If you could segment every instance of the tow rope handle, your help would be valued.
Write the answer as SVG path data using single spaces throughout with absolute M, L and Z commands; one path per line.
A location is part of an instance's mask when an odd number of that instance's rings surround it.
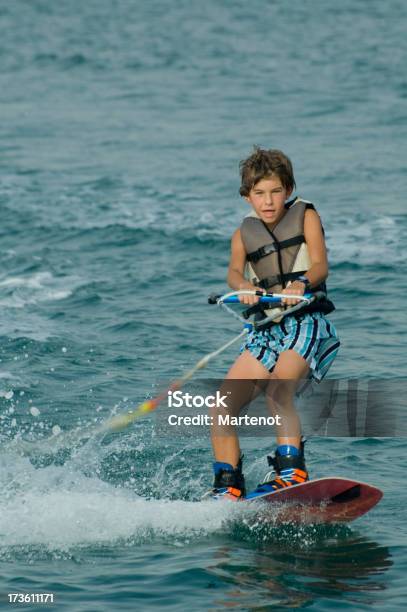
M 301 296 L 297 295 L 281 294 L 265 294 L 260 291 L 242 291 L 242 294 L 249 295 L 255 295 L 260 297 L 258 303 L 268 304 L 275 303 L 280 303 L 283 298 L 289 297 L 296 298 L 302 301 L 307 301 L 312 298 L 319 299 L 325 295 L 321 292 L 313 293 L 308 293 Z M 218 304 L 220 300 L 223 303 L 240 303 L 239 295 L 233 295 L 226 297 L 216 294 L 211 294 L 208 298 L 208 304 Z

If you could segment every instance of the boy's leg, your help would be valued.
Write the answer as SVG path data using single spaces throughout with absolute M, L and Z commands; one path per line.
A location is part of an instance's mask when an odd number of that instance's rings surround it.
M 277 449 L 274 457 L 269 457 L 269 464 L 273 466 L 276 473 L 275 478 L 269 473 L 265 478 L 263 483 L 257 487 L 256 492 L 261 493 L 308 481 L 308 473 L 305 466 L 304 453 L 304 446 L 301 442 L 301 424 L 294 403 L 294 395 L 299 382 L 307 377 L 309 370 L 308 364 L 299 354 L 292 350 L 282 352 L 278 359 L 267 388 L 268 407 L 274 415 L 279 414 L 281 418 L 281 426 L 277 428 Z
M 294 403 L 294 395 L 300 381 L 307 378 L 309 371 L 309 364 L 295 350 L 289 350 L 281 353 L 271 376 L 267 389 L 268 406 L 273 415 L 278 414 L 281 416 L 281 426 L 277 428 L 277 445 L 292 445 L 298 448 L 300 447 L 301 433 L 301 424 Z
M 261 387 L 254 381 L 270 378 L 270 374 L 262 364 L 248 351 L 244 351 L 237 359 L 231 367 L 220 389 L 221 396 L 229 393 L 227 414 L 231 416 L 238 416 L 243 407 L 253 400 L 260 393 Z M 235 426 L 218 425 L 218 415 L 226 413 L 226 409 L 212 409 L 211 414 L 214 423 L 211 429 L 211 438 L 215 461 L 227 463 L 236 468 L 240 458 L 240 448 Z M 238 381 L 242 381 L 241 385 Z
M 212 444 L 215 458 L 214 469 L 214 480 L 213 489 L 204 496 L 225 495 L 229 498 L 235 500 L 245 495 L 245 483 L 242 468 L 239 443 L 235 427 L 231 425 L 227 426 L 218 422 L 218 415 L 237 416 L 243 407 L 256 397 L 261 389 L 256 379 L 267 379 L 270 375 L 264 366 L 246 350 L 237 359 L 229 371 L 220 389 L 221 394 L 228 396 L 228 408 L 216 408 L 211 410 L 212 421 L 211 434 Z

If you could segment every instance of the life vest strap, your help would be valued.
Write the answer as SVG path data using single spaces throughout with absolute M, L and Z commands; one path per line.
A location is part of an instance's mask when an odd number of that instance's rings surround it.
M 285 274 L 268 277 L 262 279 L 257 282 L 257 286 L 267 290 L 277 284 L 284 285 L 289 281 L 293 281 L 299 277 L 307 272 L 307 270 L 299 271 L 287 273 Z
M 257 263 L 261 259 L 269 255 L 282 249 L 301 244 L 305 242 L 305 238 L 303 234 L 279 242 L 277 241 L 267 244 L 252 252 L 247 255 L 247 261 L 253 263 Z
M 248 318 L 254 314 L 261 312 L 264 314 L 264 308 L 262 304 L 259 303 L 252 306 L 245 310 L 241 312 L 242 317 L 247 320 Z

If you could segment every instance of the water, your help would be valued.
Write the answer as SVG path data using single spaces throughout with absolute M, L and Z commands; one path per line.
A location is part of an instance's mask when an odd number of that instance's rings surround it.
M 348 527 L 279 527 L 248 510 L 194 502 L 211 479 L 209 440 L 157 437 L 151 420 L 139 421 L 123 433 L 87 440 L 76 436 L 67 447 L 23 455 L 21 439 L 41 440 L 56 432 L 79 432 L 135 405 L 153 393 L 160 381 L 171 379 L 239 331 L 236 322 L 205 304 L 208 293 L 223 290 L 230 238 L 247 208 L 238 195 L 238 163 L 256 144 L 283 149 L 293 160 L 299 194 L 315 203 L 324 221 L 331 260 L 329 287 L 338 310 L 332 317 L 343 343 L 330 377 L 405 379 L 406 322 L 403 298 L 407 287 L 405 182 L 406 124 L 406 5 L 398 0 L 331 3 L 316 2 L 167 2 L 20 0 L 0 3 L 0 99 L 2 120 L 0 128 L 0 429 L 2 445 L 0 452 L 0 555 L 2 607 L 8 608 L 5 592 L 54 592 L 57 610 L 212 609 L 378 609 L 405 609 L 406 532 L 404 488 L 398 489 L 406 466 L 404 439 L 315 438 L 309 443 L 308 462 L 314 476 L 345 474 L 379 485 L 386 495 L 375 511 Z M 260 480 L 271 441 L 244 439 L 249 484 Z M 205 375 L 221 378 L 236 353 L 232 348 L 210 365 Z

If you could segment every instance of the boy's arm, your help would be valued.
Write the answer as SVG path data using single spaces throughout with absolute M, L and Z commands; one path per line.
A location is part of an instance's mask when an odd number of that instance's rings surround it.
M 311 287 L 316 287 L 326 279 L 328 275 L 328 262 L 324 236 L 320 219 L 318 214 L 315 210 L 306 209 L 304 219 L 304 235 L 311 263 L 311 267 L 304 275 L 310 281 Z M 293 295 L 303 295 L 305 292 L 305 284 L 297 279 L 281 292 Z M 285 298 L 282 302 L 287 305 L 294 305 L 299 301 L 294 298 Z
M 304 235 L 311 263 L 311 268 L 307 271 L 305 275 L 309 280 L 312 288 L 322 283 L 328 276 L 328 261 L 325 240 L 319 215 L 315 210 L 309 209 L 305 211 L 304 224 Z
M 258 290 L 258 288 L 250 283 L 244 276 L 244 272 L 246 261 L 246 252 L 241 238 L 240 229 L 235 231 L 232 237 L 231 246 L 231 254 L 227 277 L 228 285 L 235 290 Z M 240 296 L 240 301 L 245 304 L 253 304 L 257 303 L 259 298 L 256 296 L 244 296 Z

